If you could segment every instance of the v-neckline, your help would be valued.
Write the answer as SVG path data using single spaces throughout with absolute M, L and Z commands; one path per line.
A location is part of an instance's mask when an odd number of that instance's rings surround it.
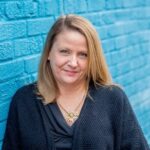
M 80 111 L 79 117 L 78 117 L 76 121 L 75 119 L 75 121 L 71 126 L 69 125 L 64 117 L 64 116 L 61 111 L 57 103 L 55 102 L 54 104 L 60 116 L 60 121 L 64 123 L 67 128 L 72 129 L 73 129 L 75 125 L 78 121 L 80 118 L 82 113 L 85 106 L 85 104 L 87 100 L 86 101 L 87 97 L 85 97 L 85 100 L 82 107 Z

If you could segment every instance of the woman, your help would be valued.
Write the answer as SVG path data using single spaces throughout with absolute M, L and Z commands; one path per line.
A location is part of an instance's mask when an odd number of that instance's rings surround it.
M 111 77 L 108 71 L 107 67 L 96 31 L 90 23 L 85 19 L 79 16 L 73 15 L 67 15 L 59 18 L 54 24 L 49 32 L 41 60 L 39 69 L 38 80 L 37 82 L 23 87 L 17 91 L 13 98 L 10 108 L 5 136 L 2 150 L 84 150 L 147 150 L 149 149 L 140 127 L 130 105 L 127 97 L 123 91 L 119 87 L 112 84 Z

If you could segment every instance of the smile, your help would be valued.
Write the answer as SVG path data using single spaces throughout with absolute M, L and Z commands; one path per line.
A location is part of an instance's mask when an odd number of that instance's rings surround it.
M 77 71 L 67 70 L 63 70 L 69 75 L 74 75 L 78 73 Z
M 75 71 L 65 70 L 66 72 L 71 73 L 77 73 L 77 71 Z

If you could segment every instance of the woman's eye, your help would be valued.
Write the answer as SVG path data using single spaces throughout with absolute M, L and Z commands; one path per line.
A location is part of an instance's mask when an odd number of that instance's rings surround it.
M 69 54 L 69 51 L 64 49 L 59 51 L 61 52 L 59 53 L 65 54 Z
M 86 58 L 87 57 L 87 53 L 80 53 L 80 55 L 82 58 Z

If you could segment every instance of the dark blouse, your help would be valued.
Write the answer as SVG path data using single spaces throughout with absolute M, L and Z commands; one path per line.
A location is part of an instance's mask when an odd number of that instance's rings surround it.
M 75 123 L 71 126 L 68 125 L 65 120 L 57 104 L 55 103 L 48 105 L 49 109 L 49 114 L 47 110 L 47 114 L 49 117 L 49 121 L 51 129 L 50 131 L 53 136 L 53 141 L 54 139 L 55 146 L 57 150 L 71 150 L 72 146 L 73 128 L 74 130 Z

